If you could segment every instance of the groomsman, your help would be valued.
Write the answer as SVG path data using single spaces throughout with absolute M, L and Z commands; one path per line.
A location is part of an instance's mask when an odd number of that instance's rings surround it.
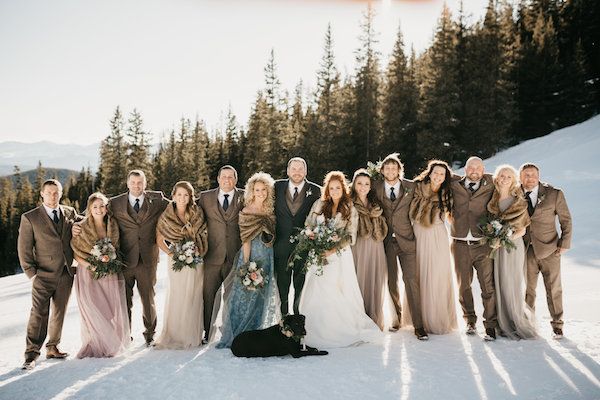
M 157 320 L 155 304 L 155 289 L 159 251 L 156 241 L 156 227 L 158 219 L 169 202 L 160 191 L 146 191 L 147 183 L 145 173 L 140 170 L 133 170 L 128 173 L 127 182 L 128 191 L 109 200 L 108 208 L 119 225 L 120 241 L 120 249 L 123 254 L 126 267 L 124 274 L 129 321 L 131 327 L 131 315 L 133 288 L 136 284 L 143 308 L 144 335 L 147 346 L 152 346 Z
M 400 327 L 401 315 L 401 306 L 398 287 L 398 270 L 397 259 L 400 264 L 415 334 L 419 340 L 427 340 L 428 336 L 423 327 L 421 305 L 420 286 L 417 273 L 416 250 L 416 242 L 409 214 L 410 204 L 413 198 L 415 185 L 413 181 L 403 178 L 403 166 L 396 152 L 387 156 L 383 161 L 381 172 L 385 181 L 375 181 L 374 188 L 377 198 L 381 202 L 388 227 L 388 234 L 384 240 L 384 244 L 388 269 L 388 285 L 395 310 L 397 319 L 394 323 L 392 330 L 396 330 Z
M 533 309 L 535 308 L 536 290 L 539 272 L 541 272 L 546 290 L 547 302 L 552 320 L 551 324 L 556 340 L 563 337 L 563 316 L 562 293 L 560 265 L 561 267 L 561 255 L 570 248 L 572 233 L 572 225 L 571 216 L 562 190 L 545 183 L 539 181 L 539 169 L 535 164 L 527 163 L 520 167 L 520 178 L 528 205 L 528 209 L 531 220 L 524 237 L 524 242 L 527 249 L 527 259 L 526 263 L 527 275 L 526 303 Z M 561 229 L 560 235 L 556 228 L 556 217 Z
M 466 176 L 454 178 L 451 185 L 454 201 L 454 207 L 451 228 L 451 235 L 453 239 L 452 247 L 459 290 L 459 299 L 467 326 L 467 334 L 472 335 L 476 333 L 476 325 L 477 317 L 475 311 L 471 286 L 473 278 L 473 269 L 476 270 L 481 289 L 481 295 L 484 308 L 484 325 L 486 329 L 485 340 L 492 341 L 496 339 L 495 329 L 497 325 L 495 287 L 494 283 L 493 260 L 489 257 L 491 249 L 483 239 L 479 226 L 481 218 L 487 215 L 487 205 L 491 198 L 494 190 L 493 180 L 491 174 L 485 174 L 483 161 L 478 157 L 470 157 L 467 161 L 465 167 Z
M 218 184 L 217 188 L 201 192 L 198 204 L 203 210 L 207 220 L 208 240 L 208 250 L 204 258 L 204 286 L 203 291 L 204 313 L 204 322 L 205 342 L 209 338 L 214 304 L 216 295 L 224 280 L 232 269 L 234 258 L 241 247 L 241 241 L 238 220 L 238 215 L 243 206 L 244 191 L 236 187 L 238 177 L 235 168 L 226 164 L 219 169 L 217 179 Z
M 35 360 L 40 356 L 40 350 L 49 332 L 49 338 L 46 344 L 46 358 L 64 359 L 69 355 L 60 351 L 57 347 L 60 341 L 65 312 L 72 287 L 74 270 L 71 266 L 73 261 L 73 254 L 70 244 L 72 223 L 80 219 L 73 208 L 59 204 L 62 194 L 62 185 L 57 180 L 51 179 L 43 183 L 41 189 L 42 205 L 21 215 L 17 246 L 20 265 L 24 272 L 32 281 L 32 305 L 27 330 L 24 370 L 35 367 Z
M 296 244 L 290 243 L 290 236 L 295 235 L 298 228 L 302 228 L 313 204 L 321 196 L 321 190 L 319 186 L 306 180 L 307 170 L 307 165 L 305 160 L 299 157 L 289 159 L 287 166 L 287 174 L 288 178 L 275 181 L 275 201 L 276 231 L 274 249 L 275 270 L 281 302 L 281 311 L 283 316 L 289 313 L 288 297 L 290 286 L 293 281 L 294 291 L 293 313 L 299 314 L 299 302 L 305 279 L 302 260 L 295 262 L 293 269 L 288 269 L 288 260 Z

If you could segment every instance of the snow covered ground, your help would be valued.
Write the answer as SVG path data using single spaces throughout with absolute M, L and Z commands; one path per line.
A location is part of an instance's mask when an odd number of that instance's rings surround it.
M 481 339 L 483 327 L 479 324 L 480 336 L 468 337 L 463 333 L 464 323 L 460 322 L 460 331 L 442 336 L 432 335 L 428 342 L 419 342 L 409 329 L 386 334 L 384 343 L 332 350 L 328 356 L 303 358 L 237 359 L 227 350 L 218 350 L 207 347 L 186 351 L 148 350 L 143 343 L 139 298 L 134 298 L 133 345 L 127 353 L 117 358 L 56 361 L 42 358 L 34 370 L 25 372 L 18 369 L 23 360 L 24 338 L 30 303 L 30 284 L 23 274 L 0 279 L 0 399 L 173 399 L 348 399 L 600 399 L 600 232 L 600 214 L 592 206 L 594 200 L 600 197 L 600 165 L 596 160 L 600 152 L 600 116 L 586 122 L 522 144 L 501 153 L 486 162 L 488 172 L 501 163 L 509 163 L 517 167 L 526 160 L 536 162 L 541 168 L 542 179 L 564 189 L 574 220 L 574 248 L 564 256 L 562 267 L 565 316 L 565 338 L 559 342 L 552 339 L 544 290 L 540 279 L 537 305 L 540 339 L 531 341 L 512 341 L 501 338 L 490 344 Z M 61 349 L 75 355 L 80 345 L 78 308 L 73 294 L 64 327 Z M 164 258 L 159 267 L 157 302 L 160 327 L 167 281 Z M 474 286 L 478 316 L 482 312 L 476 280 Z

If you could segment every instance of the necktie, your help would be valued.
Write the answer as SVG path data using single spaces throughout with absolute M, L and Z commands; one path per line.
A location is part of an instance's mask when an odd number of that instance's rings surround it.
M 58 224 L 59 223 L 59 219 L 58 215 L 57 210 L 53 210 L 53 216 L 54 214 L 53 219 L 54 223 Z
M 530 191 L 529 191 L 524 194 L 526 194 L 526 198 L 528 205 L 528 212 L 529 216 L 532 216 L 534 209 L 532 202 L 532 200 L 530 196 L 532 192 Z
M 396 194 L 394 193 L 394 189 L 396 188 L 392 187 L 390 189 L 390 199 L 392 202 L 396 200 Z
M 136 213 L 138 213 L 140 209 L 139 199 L 136 199 L 135 203 L 133 207 Z
M 227 210 L 229 206 L 229 202 L 228 197 L 229 199 L 229 194 L 224 194 L 223 209 L 224 211 L 228 211 Z
M 474 182 L 470 182 L 468 185 L 468 187 L 471 193 L 473 193 L 475 191 L 475 187 L 476 183 Z
M 298 195 L 298 187 L 296 187 L 294 188 L 293 201 L 295 201 L 297 199 Z

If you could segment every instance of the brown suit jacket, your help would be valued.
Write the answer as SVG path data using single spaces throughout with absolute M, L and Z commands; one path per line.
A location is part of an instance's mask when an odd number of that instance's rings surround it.
M 465 176 L 461 177 L 455 176 L 451 183 L 451 188 L 454 201 L 454 208 L 452 213 L 451 236 L 457 238 L 463 238 L 468 235 L 469 229 L 474 237 L 483 237 L 479 226 L 481 218 L 487 215 L 487 206 L 493 194 L 495 188 L 491 174 L 484 174 L 479 188 L 473 194 L 465 186 Z
M 388 228 L 388 232 L 385 241 L 395 239 L 399 246 L 401 251 L 408 253 L 412 253 L 416 252 L 416 245 L 414 233 L 411 221 L 409 215 L 410 205 L 414 196 L 415 184 L 413 181 L 406 179 L 401 179 L 401 191 L 402 195 L 397 198 L 395 202 L 392 202 L 385 193 L 385 186 L 384 181 L 375 181 L 374 186 L 375 194 L 382 205 Z
M 71 276 L 76 271 L 71 267 L 73 260 L 73 252 L 70 246 L 72 224 L 81 218 L 72 207 L 59 205 L 61 217 L 62 230 L 60 234 L 42 205 L 25 213 L 21 217 L 17 246 L 20 265 L 26 275 L 31 278 L 35 275 L 52 278 L 60 276 L 65 267 Z
M 226 212 L 224 212 L 218 201 L 218 188 L 201 192 L 198 202 L 199 206 L 203 209 L 207 221 L 208 233 L 208 252 L 204 257 L 205 263 L 213 265 L 220 265 L 225 264 L 226 260 L 233 261 L 233 258 L 241 247 L 241 243 L 240 232 L 238 222 L 238 216 L 240 211 L 243 207 L 243 202 L 244 190 L 236 188 L 234 196 Z
M 537 259 L 543 259 L 549 256 L 556 251 L 558 247 L 569 249 L 571 245 L 572 229 L 572 222 L 570 213 L 563 193 L 561 189 L 555 188 L 546 183 L 540 182 L 538 193 L 538 201 L 531 218 L 531 222 L 524 237 L 525 246 L 533 245 L 533 250 Z M 556 218 L 557 216 L 561 229 L 560 237 L 556 227 Z
M 123 260 L 129 269 L 135 267 L 141 262 L 145 265 L 150 266 L 154 266 L 157 264 L 159 251 L 156 241 L 156 227 L 158 219 L 166 207 L 169 202 L 160 191 L 146 191 L 144 195 L 144 201 L 138 214 L 135 212 L 129 203 L 128 198 L 128 192 L 122 194 L 111 198 L 108 207 L 113 217 L 118 222 L 120 237 L 120 249 L 123 254 Z

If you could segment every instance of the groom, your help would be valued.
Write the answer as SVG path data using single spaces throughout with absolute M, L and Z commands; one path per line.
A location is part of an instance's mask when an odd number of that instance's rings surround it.
M 298 228 L 302 228 L 313 204 L 321 196 L 321 190 L 319 186 L 306 180 L 307 166 L 305 159 L 298 157 L 289 159 L 287 166 L 288 179 L 283 179 L 275 181 L 275 204 L 276 226 L 276 237 L 274 247 L 275 270 L 280 297 L 282 316 L 289 313 L 288 299 L 290 286 L 293 280 L 294 292 L 293 312 L 299 315 L 299 302 L 305 278 L 302 260 L 296 261 L 292 269 L 288 269 L 288 260 L 295 246 L 290 240 L 290 236 L 297 234 Z

